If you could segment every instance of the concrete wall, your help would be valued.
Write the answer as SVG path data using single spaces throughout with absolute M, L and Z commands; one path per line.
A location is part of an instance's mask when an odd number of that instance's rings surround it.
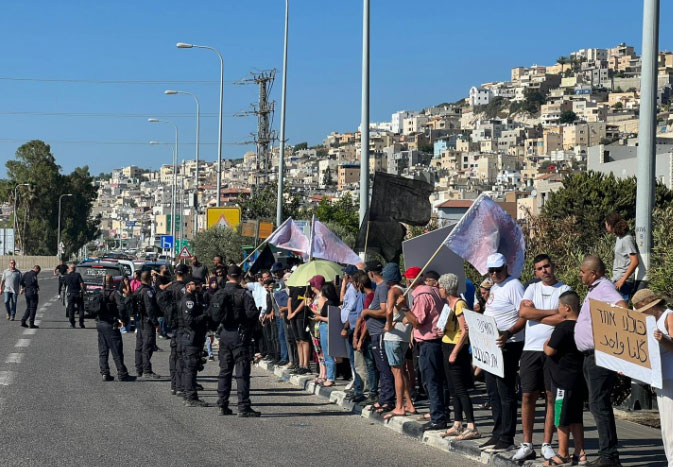
M 54 270 L 55 266 L 58 264 L 58 260 L 56 256 L 24 256 L 20 255 L 14 256 L 4 255 L 6 256 L 0 256 L 0 270 L 3 270 L 9 267 L 9 263 L 10 259 L 14 259 L 16 262 L 16 266 L 21 272 L 25 272 L 31 269 L 35 265 L 39 265 L 43 272 L 48 271 L 50 272 Z

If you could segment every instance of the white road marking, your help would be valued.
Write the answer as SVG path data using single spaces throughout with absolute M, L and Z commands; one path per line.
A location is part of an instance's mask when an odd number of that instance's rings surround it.
M 40 321 L 42 320 L 36 319 L 34 323 L 36 325 L 38 325 L 42 322 Z
M 12 384 L 13 381 L 15 376 L 15 372 L 11 371 L 0 371 L 0 385 L 8 386 L 8 385 Z
M 16 343 L 15 347 L 27 347 L 30 345 L 31 341 L 31 339 L 18 339 L 17 343 Z
M 9 353 L 5 361 L 5 363 L 14 363 L 19 364 L 25 354 L 21 353 Z
M 25 329 L 23 333 L 23 335 L 32 335 L 36 334 L 37 330 L 38 329 Z M 38 322 L 37 320 L 36 323 Z

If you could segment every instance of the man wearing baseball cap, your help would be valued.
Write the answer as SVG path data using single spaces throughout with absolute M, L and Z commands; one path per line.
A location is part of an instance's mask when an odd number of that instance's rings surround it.
M 485 309 L 484 315 L 493 317 L 500 333 L 497 344 L 503 349 L 504 367 L 504 378 L 485 372 L 487 389 L 492 406 L 492 414 L 494 425 L 491 438 L 479 447 L 495 452 L 508 450 L 514 447 L 514 435 L 516 431 L 518 398 L 515 386 L 519 367 L 519 362 L 524 344 L 524 336 L 522 331 L 526 321 L 519 318 L 519 309 L 524 293 L 524 287 L 518 279 L 509 275 L 506 258 L 500 253 L 494 253 L 487 257 L 488 276 L 493 282 Z

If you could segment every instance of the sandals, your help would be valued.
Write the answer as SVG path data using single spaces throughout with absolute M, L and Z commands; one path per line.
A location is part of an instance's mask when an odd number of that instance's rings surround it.
M 572 464 L 575 465 L 585 465 L 587 462 L 587 458 L 586 453 L 582 453 L 580 454 L 573 454 L 572 459 Z
M 388 412 L 389 412 L 394 409 L 393 407 L 388 405 L 389 404 L 384 404 L 376 409 L 376 413 L 378 414 L 382 414 Z
M 453 426 L 446 431 L 446 432 L 441 434 L 440 437 L 443 438 L 452 437 L 456 437 L 462 434 L 463 430 L 462 426 L 459 427 Z
M 547 459 L 543 465 L 546 466 L 559 466 L 568 465 L 572 462 L 570 457 L 563 457 L 557 454 L 555 456 L 549 459 Z
M 335 386 L 335 383 L 332 381 L 328 381 L 322 380 L 324 381 L 319 384 L 324 387 L 331 387 Z
M 457 441 L 461 441 L 478 439 L 482 436 L 481 435 L 476 429 L 473 429 L 467 428 L 458 436 L 454 439 Z

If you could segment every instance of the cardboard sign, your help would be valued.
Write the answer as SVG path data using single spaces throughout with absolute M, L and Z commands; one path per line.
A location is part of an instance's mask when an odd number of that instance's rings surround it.
M 324 352 L 333 357 L 349 358 L 348 349 L 347 351 L 346 340 L 341 335 L 341 330 L 343 329 L 343 325 L 341 321 L 341 308 L 334 306 L 328 306 L 328 349 L 323 349 Z
M 486 316 L 469 310 L 464 309 L 463 314 L 466 320 L 469 330 L 469 338 L 472 349 L 473 364 L 483 370 L 500 377 L 504 377 L 504 361 L 502 349 L 498 347 L 496 341 L 499 336 L 499 332 L 494 318 L 490 316 Z
M 656 327 L 656 318 L 647 315 L 599 301 L 590 299 L 590 309 L 595 351 L 596 364 L 602 367 L 619 372 L 655 387 L 662 389 L 662 377 L 659 344 L 652 336 Z
M 274 227 L 273 223 L 269 222 L 267 222 L 261 221 L 263 222 L 259 222 L 258 233 L 258 238 L 261 239 L 265 239 L 269 237 L 273 232 L 274 231 Z

